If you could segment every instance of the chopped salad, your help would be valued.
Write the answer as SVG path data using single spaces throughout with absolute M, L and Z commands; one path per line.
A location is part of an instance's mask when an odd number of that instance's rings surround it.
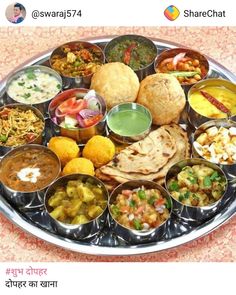
M 157 189 L 146 189 L 142 186 L 143 187 L 131 190 L 124 190 L 119 194 L 118 194 L 114 203 L 110 205 L 110 210 L 113 218 L 119 223 L 125 227 L 136 230 L 147 230 L 155 228 L 159 226 L 167 220 L 170 214 L 171 202 L 166 198 L 162 196 L 161 192 Z
M 56 107 L 52 121 L 56 124 L 64 128 L 68 129 L 87 128 L 92 126 L 96 124 L 102 120 L 104 116 L 102 112 L 102 108 L 94 90 L 90 90 L 84 97 L 77 96 L 75 95 L 68 98 L 61 103 Z

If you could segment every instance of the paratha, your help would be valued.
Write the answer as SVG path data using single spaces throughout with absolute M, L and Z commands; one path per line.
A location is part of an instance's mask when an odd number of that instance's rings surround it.
M 129 180 L 136 180 L 140 179 L 145 180 L 155 180 L 159 183 L 163 184 L 165 175 L 170 167 L 175 163 L 189 156 L 189 145 L 188 141 L 187 134 L 181 127 L 175 124 L 165 125 L 154 131 L 151 133 L 155 132 L 154 135 L 165 134 L 164 131 L 168 133 L 172 141 L 174 140 L 175 144 L 175 152 L 173 156 L 169 158 L 167 162 L 160 168 L 160 165 L 158 165 L 155 172 L 151 172 L 148 174 L 137 172 L 125 172 L 120 170 L 115 160 L 112 161 L 98 170 L 96 172 L 97 177 L 105 181 L 111 181 L 112 179 L 120 183 L 123 183 Z M 148 151 L 148 147 L 140 150 L 140 152 Z M 129 150 L 131 146 L 130 146 L 123 150 L 124 151 Z M 139 145 L 142 146 L 143 139 Z M 150 134 L 153 139 L 153 136 L 150 132 Z M 133 167 L 130 168 L 134 171 Z M 159 133 L 156 132 L 159 130 Z M 152 168 L 154 167 L 152 164 Z
M 161 127 L 161 128 L 149 133 L 149 135 L 144 139 L 131 145 L 119 153 L 114 160 L 116 164 L 116 168 L 122 172 L 133 173 L 141 173 L 147 175 L 155 172 L 162 168 L 168 161 L 172 157 L 173 157 L 176 151 L 176 146 L 175 139 L 170 135 L 168 131 Z M 114 166 L 111 162 L 109 166 Z

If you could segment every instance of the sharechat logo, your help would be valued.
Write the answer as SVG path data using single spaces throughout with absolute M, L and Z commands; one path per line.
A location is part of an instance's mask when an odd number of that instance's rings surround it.
M 164 13 L 165 16 L 168 20 L 173 21 L 177 19 L 179 17 L 180 13 L 179 9 L 175 6 L 173 5 L 168 6 L 165 10 Z

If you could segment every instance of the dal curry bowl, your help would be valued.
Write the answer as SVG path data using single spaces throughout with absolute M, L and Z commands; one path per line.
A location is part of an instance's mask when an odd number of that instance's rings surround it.
M 81 41 L 72 41 L 59 46 L 52 53 L 49 59 L 50 67 L 61 75 L 64 83 L 68 87 L 82 87 L 89 86 L 93 75 L 100 66 L 105 63 L 105 57 L 102 49 L 98 46 L 89 42 Z
M 217 120 L 211 120 L 199 126 L 193 135 L 193 155 L 204 159 L 216 164 L 220 166 L 227 176 L 228 180 L 232 180 L 235 179 L 236 171 L 236 122 L 231 120 L 223 119 Z
M 123 35 L 115 38 L 108 42 L 104 49 L 106 61 L 109 62 L 122 62 L 130 67 L 134 70 L 138 77 L 140 81 L 144 79 L 147 76 L 154 73 L 153 67 L 154 61 L 157 55 L 157 48 L 153 42 L 149 39 L 145 37 L 138 35 Z
M 165 185 L 168 192 L 172 198 L 173 204 L 173 213 L 187 222 L 201 222 L 208 219 L 214 215 L 220 207 L 222 199 L 223 199 L 228 189 L 228 181 L 222 169 L 217 165 L 200 158 L 192 158 L 190 159 L 186 159 L 178 162 L 171 167 L 167 173 L 165 180 Z
M 102 228 L 106 219 L 106 212 L 108 200 L 108 193 L 103 183 L 95 177 L 84 174 L 70 174 L 57 179 L 47 190 L 45 194 L 44 202 L 45 209 L 50 218 L 53 228 L 62 236 L 74 239 L 82 239 L 89 238 L 97 234 Z
M 27 144 L 42 144 L 45 125 L 44 115 L 36 108 L 30 105 L 20 104 L 9 104 L 4 106 L 0 107 L 0 124 L 1 128 L 0 139 L 0 156 L 2 156 L 14 148 Z
M 156 183 L 151 181 L 137 180 L 126 182 L 120 185 L 111 193 L 108 207 L 112 225 L 113 223 L 113 229 L 117 235 L 121 237 L 126 241 L 132 244 L 145 243 L 160 240 L 165 233 L 172 210 L 172 202 L 170 196 L 164 188 Z
M 228 118 L 235 121 L 236 119 L 236 84 L 230 81 L 221 79 L 207 79 L 197 83 L 191 87 L 188 93 L 188 119 L 191 124 L 196 128 L 197 128 L 204 123 L 210 120 L 214 120 Z
M 31 144 L 18 147 L 7 153 L 0 161 L 0 179 L 4 194 L 9 200 L 11 202 L 19 208 L 31 208 L 42 205 L 42 199 L 45 189 L 59 176 L 61 169 L 60 161 L 54 152 L 42 145 Z
M 93 90 L 89 90 L 84 88 L 74 88 L 62 92 L 56 97 L 51 102 L 48 110 L 49 116 L 51 120 L 52 128 L 55 134 L 71 138 L 77 141 L 78 144 L 83 144 L 87 142 L 92 136 L 97 135 L 104 135 L 106 126 L 106 119 L 105 121 L 107 111 L 106 106 L 104 99 Z

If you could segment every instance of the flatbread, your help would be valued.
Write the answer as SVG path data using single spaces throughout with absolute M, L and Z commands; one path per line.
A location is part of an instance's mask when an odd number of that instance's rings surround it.
M 172 157 L 168 159 L 168 162 L 163 165 L 163 167 L 155 172 L 147 174 L 133 172 L 129 172 L 120 171 L 114 161 L 112 161 L 106 165 L 102 167 L 96 171 L 96 176 L 102 180 L 106 182 L 107 181 L 115 180 L 119 183 L 123 183 L 130 180 L 155 180 L 158 184 L 163 184 L 165 176 L 170 167 L 177 162 L 190 156 L 190 147 L 188 141 L 187 133 L 179 126 L 175 124 L 168 125 L 164 125 L 157 130 L 161 129 L 161 135 L 163 131 L 168 133 L 171 138 L 175 140 L 176 151 Z
M 171 125 L 163 125 L 162 128 L 164 128 L 175 140 L 177 149 L 175 154 L 161 170 L 157 173 L 157 177 L 155 178 L 161 178 L 165 177 L 170 167 L 176 163 L 180 161 L 189 157 L 190 155 L 190 146 L 188 140 L 187 134 L 179 125 L 173 124 L 169 124 Z
M 161 127 L 161 128 L 149 133 L 149 135 L 144 139 L 131 145 L 120 152 L 115 158 L 116 168 L 122 172 L 133 173 L 141 173 L 147 175 L 155 172 L 162 168 L 166 164 L 170 158 L 174 156 L 176 149 L 175 139 L 170 135 L 168 131 Z M 114 161 L 107 165 L 109 166 L 113 166 Z

